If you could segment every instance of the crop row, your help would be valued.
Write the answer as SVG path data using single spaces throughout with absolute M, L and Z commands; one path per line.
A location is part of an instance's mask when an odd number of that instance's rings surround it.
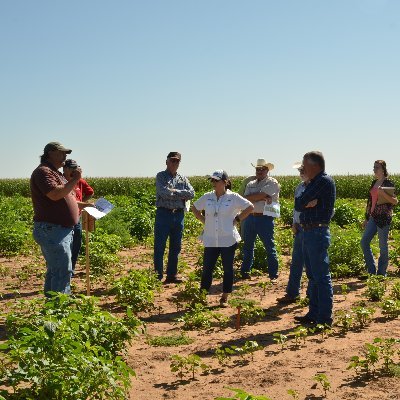
M 96 196 L 121 195 L 131 196 L 135 198 L 146 198 L 151 201 L 155 202 L 155 178 L 105 178 L 87 177 L 86 179 L 94 189 Z M 347 198 L 366 199 L 372 178 L 370 175 L 352 175 L 342 176 L 338 175 L 333 177 L 336 183 L 338 198 Z M 9 196 L 20 195 L 26 197 L 30 197 L 29 179 L 0 179 L 0 196 Z M 299 182 L 298 176 L 277 176 L 276 179 L 281 183 L 281 197 L 286 198 L 292 198 L 295 188 Z M 206 177 L 202 176 L 195 176 L 189 178 L 197 194 L 201 194 L 212 189 Z M 233 189 L 237 191 L 244 177 L 236 176 L 231 178 Z M 393 175 L 389 178 L 394 181 L 396 187 L 400 187 L 400 175 Z

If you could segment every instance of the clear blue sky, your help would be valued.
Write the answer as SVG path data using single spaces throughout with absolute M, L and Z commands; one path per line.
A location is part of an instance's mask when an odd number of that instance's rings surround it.
M 253 173 L 250 163 L 261 157 L 275 164 L 275 175 L 294 174 L 291 165 L 310 149 L 324 152 L 328 172 L 334 174 L 371 173 L 374 159 L 386 159 L 390 173 L 400 172 L 400 78 L 400 0 L 196 0 L 120 0 L 114 1 L 92 0 L 0 0 L 0 177 L 28 177 L 37 165 L 46 142 L 57 140 L 74 150 L 71 156 L 80 163 L 86 176 L 153 176 L 165 167 L 166 153 L 177 150 L 183 154 L 180 170 L 187 175 L 204 175 L 222 167 L 234 176 Z

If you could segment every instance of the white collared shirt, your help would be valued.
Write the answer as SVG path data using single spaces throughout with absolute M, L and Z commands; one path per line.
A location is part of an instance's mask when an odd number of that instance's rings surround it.
M 194 202 L 194 207 L 200 211 L 205 210 L 205 224 L 201 239 L 205 247 L 229 247 L 241 240 L 241 238 L 234 223 L 235 216 L 243 210 L 252 205 L 252 203 L 237 193 L 227 190 L 225 194 L 218 199 L 214 191 L 206 193 Z
M 279 202 L 279 196 L 280 186 L 276 179 L 268 176 L 267 177 L 259 181 L 256 179 L 247 183 L 244 195 L 246 196 L 252 194 L 260 193 L 263 192 L 271 196 L 273 202 Z M 254 203 L 254 212 L 259 213 L 263 213 L 265 204 L 265 200 L 261 200 Z

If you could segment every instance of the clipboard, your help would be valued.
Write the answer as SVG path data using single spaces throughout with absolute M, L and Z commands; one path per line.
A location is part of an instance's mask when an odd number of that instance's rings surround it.
M 387 194 L 393 197 L 395 193 L 395 187 L 381 187 Z M 378 196 L 377 205 L 379 205 L 383 204 L 388 203 L 387 199 L 380 195 L 379 190 L 378 192 Z

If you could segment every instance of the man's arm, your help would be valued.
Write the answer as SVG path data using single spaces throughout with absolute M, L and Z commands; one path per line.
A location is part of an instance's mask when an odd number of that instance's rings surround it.
M 184 189 L 172 189 L 176 196 L 181 199 L 186 200 L 190 200 L 194 198 L 195 193 L 194 189 L 191 185 L 189 181 L 186 177 L 184 177 L 185 187 Z
M 310 207 L 309 203 L 318 198 L 320 193 L 324 191 L 326 186 L 330 183 L 325 179 L 320 179 L 313 183 L 307 186 L 305 190 L 300 196 L 295 198 L 295 211 L 304 211 L 304 209 Z
M 54 201 L 56 201 L 60 200 L 70 194 L 74 189 L 77 183 L 81 178 L 81 170 L 78 168 L 73 171 L 71 175 L 72 179 L 64 185 L 59 185 L 46 194 L 47 197 Z
M 174 193 L 171 188 L 168 187 L 168 179 L 165 175 L 164 173 L 158 173 L 156 177 L 156 195 L 164 199 L 169 199 L 174 196 Z

